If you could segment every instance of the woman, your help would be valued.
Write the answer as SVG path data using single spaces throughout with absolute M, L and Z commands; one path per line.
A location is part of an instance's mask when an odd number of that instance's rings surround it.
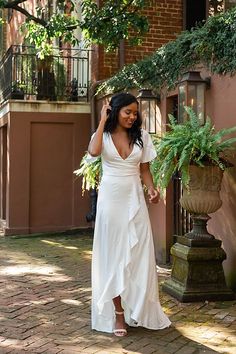
M 149 167 L 149 163 L 156 155 L 150 136 L 145 130 L 141 129 L 142 122 L 138 110 L 138 101 L 132 94 L 121 93 L 112 97 L 109 105 L 104 105 L 101 112 L 101 119 L 98 127 L 89 144 L 88 151 L 92 156 L 102 156 L 103 173 L 98 195 L 97 210 L 94 238 L 92 268 L 92 328 L 99 331 L 112 332 L 117 336 L 123 336 L 127 334 L 126 323 L 131 326 L 141 326 L 152 329 L 160 329 L 170 326 L 170 321 L 163 312 L 158 299 L 157 277 L 152 234 L 148 212 L 143 192 L 142 182 L 147 188 L 150 203 L 157 203 L 159 199 L 159 193 L 154 187 Z

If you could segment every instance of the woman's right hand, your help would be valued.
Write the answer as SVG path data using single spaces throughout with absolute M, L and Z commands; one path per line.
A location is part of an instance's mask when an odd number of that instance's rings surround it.
M 111 106 L 107 104 L 106 104 L 104 105 L 103 106 L 101 112 L 101 122 L 105 123 L 107 120 L 109 116 L 109 113 L 108 115 L 107 110 L 111 110 Z
M 103 134 L 105 126 L 105 124 L 109 116 L 109 115 L 107 112 L 107 110 L 111 110 L 111 106 L 108 104 L 104 104 L 101 111 L 101 117 L 100 122 L 94 135 L 89 144 L 88 151 L 89 152 L 91 156 L 98 156 L 101 154 L 102 148 Z

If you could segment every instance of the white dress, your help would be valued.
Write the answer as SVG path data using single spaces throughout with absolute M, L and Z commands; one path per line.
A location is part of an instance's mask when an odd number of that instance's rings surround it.
M 126 323 L 131 326 L 140 326 L 152 329 L 161 329 L 168 327 L 171 323 L 163 311 L 159 302 L 156 266 L 151 226 L 140 177 L 140 162 L 150 162 L 156 155 L 150 136 L 146 131 L 142 129 L 142 137 L 144 145 L 143 150 L 135 143 L 131 154 L 124 160 L 120 156 L 109 133 L 103 133 L 102 162 L 103 174 L 98 194 L 97 209 L 94 236 L 92 264 L 92 328 L 99 331 L 113 333 L 115 321 L 114 305 L 112 299 L 120 295 L 125 313 Z

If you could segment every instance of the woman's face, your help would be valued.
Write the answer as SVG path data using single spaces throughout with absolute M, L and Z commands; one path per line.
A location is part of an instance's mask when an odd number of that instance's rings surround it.
M 134 122 L 136 121 L 138 112 L 138 104 L 135 102 L 127 106 L 121 108 L 119 112 L 118 119 L 118 125 L 122 127 L 127 129 L 131 128 Z

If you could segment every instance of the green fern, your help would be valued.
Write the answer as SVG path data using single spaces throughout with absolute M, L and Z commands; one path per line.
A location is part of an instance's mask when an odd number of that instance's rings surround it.
M 189 182 L 189 164 L 195 164 L 202 167 L 210 164 L 217 165 L 223 170 L 230 166 L 227 160 L 227 154 L 228 150 L 235 149 L 236 138 L 232 137 L 225 140 L 221 140 L 226 136 L 236 132 L 236 126 L 231 128 L 223 129 L 217 132 L 216 132 L 210 118 L 208 117 L 204 125 L 200 125 L 200 120 L 191 107 L 184 107 L 188 115 L 188 119 L 183 124 L 178 124 L 172 115 L 169 116 L 170 123 L 168 125 L 169 129 L 158 141 L 155 146 L 157 153 L 157 158 L 152 162 L 151 167 L 155 183 L 160 189 L 162 196 L 165 189 L 168 185 L 173 175 L 178 170 L 181 174 L 182 183 L 188 188 Z

